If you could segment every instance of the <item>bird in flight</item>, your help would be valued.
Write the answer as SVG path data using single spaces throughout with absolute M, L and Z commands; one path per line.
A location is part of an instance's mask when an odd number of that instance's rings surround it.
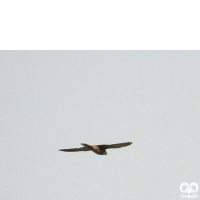
M 84 146 L 79 148 L 63 149 L 58 150 L 60 151 L 69 152 L 86 151 L 92 151 L 97 154 L 102 155 L 107 155 L 107 153 L 106 149 L 113 148 L 118 148 L 125 147 L 132 144 L 132 142 L 125 142 L 125 143 L 109 144 L 110 145 L 105 144 L 99 145 L 91 145 L 83 143 L 80 143 Z

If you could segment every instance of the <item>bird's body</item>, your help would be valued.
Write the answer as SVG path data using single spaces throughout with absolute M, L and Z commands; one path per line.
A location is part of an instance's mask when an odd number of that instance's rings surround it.
M 81 144 L 85 147 L 76 148 L 66 149 L 61 149 L 58 151 L 70 152 L 85 151 L 92 151 L 97 154 L 100 155 L 107 155 L 107 153 L 106 149 L 113 148 L 119 148 L 127 146 L 132 144 L 132 142 L 124 142 L 126 143 L 121 143 L 106 145 L 107 144 L 97 145 L 91 145 L 83 143 Z

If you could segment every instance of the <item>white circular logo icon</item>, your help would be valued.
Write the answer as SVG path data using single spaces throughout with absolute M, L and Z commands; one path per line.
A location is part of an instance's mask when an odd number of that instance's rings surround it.
M 180 195 L 181 198 L 185 198 L 190 199 L 196 198 L 199 196 L 194 193 L 197 193 L 198 189 L 198 184 L 194 182 L 193 182 L 189 185 L 188 183 L 184 182 L 180 185 L 180 190 L 182 193 L 186 193 L 184 195 Z

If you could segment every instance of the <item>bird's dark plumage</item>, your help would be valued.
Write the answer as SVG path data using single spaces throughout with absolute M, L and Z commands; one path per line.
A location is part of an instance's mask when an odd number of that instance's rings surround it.
M 85 151 L 92 151 L 96 153 L 96 154 L 103 155 L 107 155 L 106 149 L 113 148 L 118 148 L 125 147 L 132 144 L 132 142 L 124 142 L 126 143 L 121 143 L 106 145 L 108 144 L 96 145 L 90 145 L 83 143 L 81 144 L 85 147 L 76 148 L 66 149 L 61 149 L 58 151 L 70 152 Z
M 89 151 L 91 150 L 86 147 L 80 147 L 82 148 L 78 148 L 64 149 L 60 149 L 59 151 L 71 152 L 84 151 Z
M 118 148 L 125 147 L 132 144 L 132 142 L 124 142 L 126 143 L 121 143 L 106 145 L 107 144 L 99 145 L 98 146 L 98 147 L 106 149 L 113 148 Z

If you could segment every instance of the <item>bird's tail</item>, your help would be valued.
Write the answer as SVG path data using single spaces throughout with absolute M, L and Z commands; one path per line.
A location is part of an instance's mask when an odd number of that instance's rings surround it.
M 92 150 L 93 149 L 92 146 L 85 143 L 82 143 L 80 144 L 86 147 L 87 147 Z
M 85 143 L 82 143 L 80 144 L 86 147 L 87 147 L 91 146 Z

